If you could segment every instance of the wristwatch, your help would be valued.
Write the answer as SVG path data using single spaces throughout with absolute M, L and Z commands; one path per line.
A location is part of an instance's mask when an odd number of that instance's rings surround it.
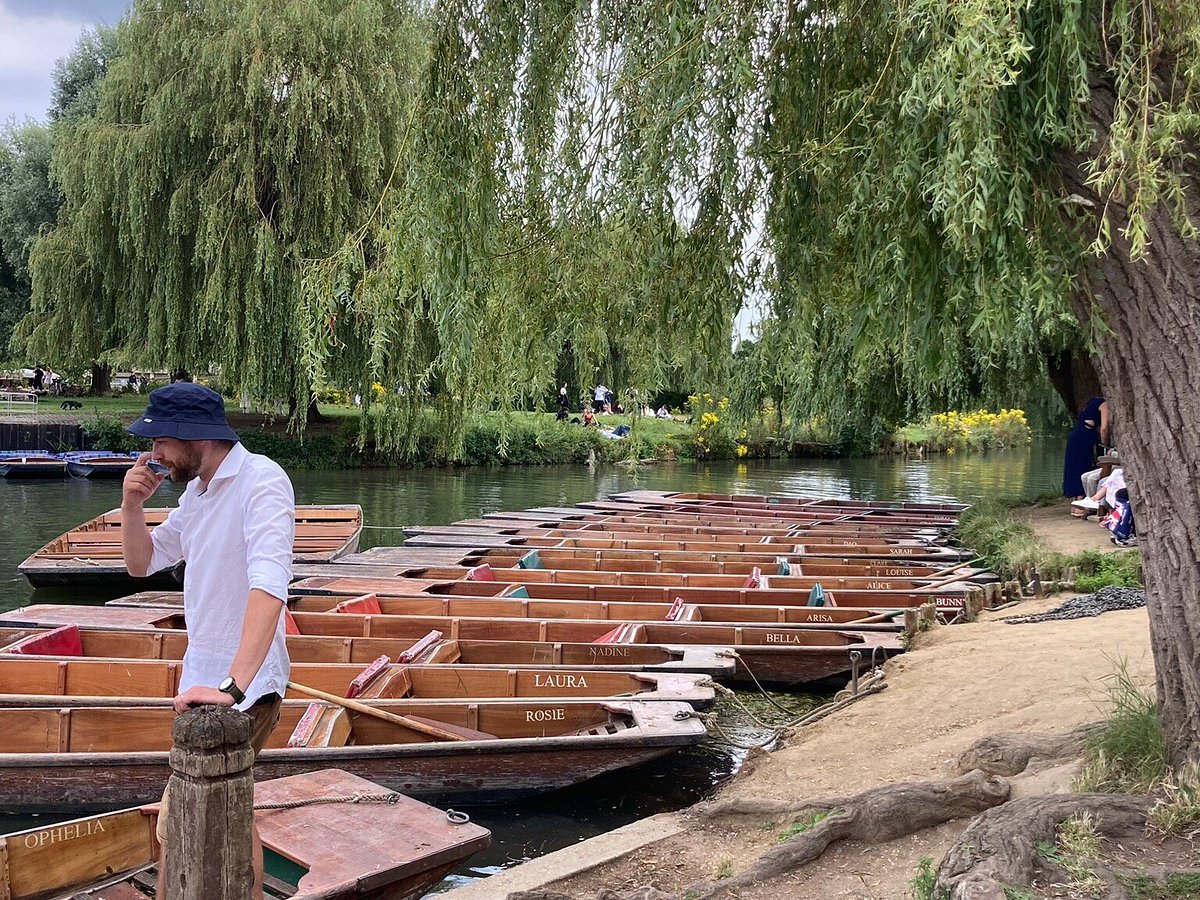
M 217 686 L 218 690 L 229 694 L 234 700 L 235 704 L 239 704 L 245 700 L 245 694 L 239 687 L 231 674 L 228 676 Z

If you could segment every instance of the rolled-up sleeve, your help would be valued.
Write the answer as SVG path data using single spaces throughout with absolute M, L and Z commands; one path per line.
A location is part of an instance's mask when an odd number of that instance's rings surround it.
M 295 524 L 295 506 L 292 485 L 285 474 L 280 470 L 270 475 L 264 474 L 248 496 L 244 522 L 244 536 L 247 555 L 249 588 L 262 590 L 286 603 L 291 576 Z
M 151 529 L 152 554 L 149 566 L 148 575 L 169 568 L 184 559 L 182 534 L 189 509 L 189 493 L 185 491 L 181 496 L 179 506 L 169 512 L 166 519 L 160 524 Z

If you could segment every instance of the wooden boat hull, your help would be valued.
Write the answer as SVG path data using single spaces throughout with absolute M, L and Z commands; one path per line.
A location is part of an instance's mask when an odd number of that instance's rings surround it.
M 724 648 L 700 646 L 664 646 L 648 644 L 599 644 L 583 642 L 556 642 L 438 639 L 411 657 L 414 664 L 454 663 L 464 667 L 514 667 L 552 671 L 583 667 L 605 671 L 683 672 L 705 675 L 719 681 L 729 680 L 735 672 L 734 660 Z M 161 629 L 101 619 L 96 626 L 80 628 L 85 658 L 182 659 L 188 641 L 181 628 Z M 365 666 L 384 654 L 393 660 L 429 634 L 415 626 L 411 634 L 387 638 L 304 635 L 288 635 L 288 652 L 293 663 L 357 663 Z M 0 627 L 0 656 L 10 643 L 48 631 L 65 623 L 61 621 L 25 626 Z M 78 618 L 78 607 L 67 607 L 65 619 Z
M 489 803 L 513 800 L 573 785 L 611 771 L 636 766 L 703 741 L 707 732 L 686 704 L 621 702 L 582 705 L 609 710 L 610 720 L 633 723 L 610 732 L 599 726 L 587 734 L 553 734 L 463 742 L 374 744 L 361 746 L 281 748 L 299 715 L 285 709 L 282 721 L 255 765 L 255 778 L 262 780 L 337 768 L 413 797 L 457 803 Z M 0 811 L 87 810 L 157 801 L 169 776 L 168 752 L 173 711 L 163 708 L 119 710 L 120 725 L 112 708 L 0 709 Z M 573 719 L 578 703 L 570 701 L 531 701 L 497 710 L 477 704 L 445 704 L 435 715 L 422 706 L 420 714 L 465 724 L 471 720 L 471 706 L 479 706 L 480 727 L 487 727 L 486 715 L 501 715 L 516 722 L 530 716 L 526 731 L 536 734 L 542 723 Z M 55 742 L 81 746 L 100 744 L 110 748 L 99 752 L 7 752 L 50 723 L 57 722 Z M 156 744 L 161 750 L 121 750 L 123 732 L 136 728 L 131 745 Z M 405 711 L 403 700 L 388 708 Z
M 784 625 L 727 625 L 708 623 L 627 623 L 618 634 L 596 645 L 653 644 L 674 647 L 697 645 L 735 650 L 739 664 L 734 680 L 767 680 L 782 684 L 801 684 L 850 672 L 852 652 L 857 651 L 868 662 L 899 653 L 903 649 L 897 634 L 849 630 L 823 630 Z M 301 634 L 380 638 L 405 637 L 437 630 L 450 640 L 491 640 L 500 637 L 512 641 L 594 643 L 613 630 L 613 622 L 601 620 L 529 619 L 300 613 L 293 615 Z M 107 607 L 89 608 L 46 605 L 29 607 L 0 615 L 0 625 L 63 625 L 77 622 L 126 629 L 182 628 L 182 614 L 177 610 L 142 607 Z M 769 679 L 758 674 L 760 667 L 771 672 Z
M 375 699 L 403 699 L 413 707 L 448 700 L 481 699 L 519 702 L 531 699 L 630 699 L 646 702 L 687 703 L 695 708 L 708 708 L 716 699 L 709 677 L 690 673 L 637 673 L 571 669 L 549 672 L 537 669 L 491 668 L 475 666 L 393 664 L 362 685 L 361 697 Z M 166 704 L 179 693 L 182 663 L 162 660 L 64 658 L 39 655 L 0 655 L 0 706 L 90 705 Z M 292 664 L 290 681 L 338 696 L 351 696 L 350 687 L 365 674 L 363 664 Z M 285 699 L 302 700 L 305 695 L 289 690 Z
M 415 900 L 464 860 L 490 844 L 490 832 L 472 823 L 452 824 L 441 811 L 400 795 L 392 803 L 311 804 L 319 799 L 383 793 L 380 786 L 334 769 L 257 784 L 255 804 L 297 804 L 291 808 L 261 809 L 254 814 L 264 848 L 306 870 L 295 886 L 268 880 L 266 897 L 292 896 L 296 900 Z M 152 886 L 157 878 L 157 806 L 128 809 L 2 836 L 0 842 L 5 863 L 4 897 L 14 900 L 54 897 L 88 898 L 143 897 L 134 884 Z
M 182 584 L 183 564 L 178 565 L 141 579 L 131 578 L 122 561 L 120 541 L 120 510 L 116 509 L 97 517 L 56 538 L 23 561 L 18 568 L 34 587 L 93 586 L 133 590 L 179 588 Z M 296 537 L 293 550 L 293 562 L 311 564 L 328 563 L 357 550 L 362 528 L 362 509 L 355 505 L 328 505 L 324 506 L 299 506 L 296 510 Z M 151 527 L 165 518 L 168 509 L 155 508 L 146 510 Z

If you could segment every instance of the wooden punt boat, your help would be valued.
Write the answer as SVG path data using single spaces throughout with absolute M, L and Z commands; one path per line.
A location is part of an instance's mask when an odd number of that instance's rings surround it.
M 281 858 L 304 871 L 295 885 L 268 873 L 264 880 L 264 897 L 318 900 L 416 900 L 470 856 L 491 844 L 491 833 L 474 823 L 453 824 L 442 811 L 400 794 L 390 803 L 328 803 L 321 800 L 383 793 L 377 785 L 335 768 L 261 782 L 255 787 L 255 804 L 298 804 L 294 808 L 256 809 L 254 818 L 268 859 Z M 141 900 L 154 895 L 159 849 L 156 834 L 158 807 L 157 803 L 0 836 L 0 852 L 5 860 L 4 897 L 13 900 L 43 900 L 54 897 L 102 900 Z
M 514 547 L 528 549 L 637 549 L 649 551 L 691 551 L 709 553 L 768 553 L 798 557 L 815 561 L 841 558 L 860 563 L 881 562 L 880 557 L 910 562 L 953 561 L 968 556 L 945 546 L 927 544 L 905 545 L 873 545 L 890 547 L 884 552 L 861 549 L 862 545 L 838 542 L 806 543 L 804 535 L 745 533 L 708 533 L 683 530 L 646 531 L 556 530 L 538 533 L 528 530 L 518 533 L 464 533 L 426 532 L 410 529 L 404 545 L 410 550 L 426 547 L 431 550 L 473 552 Z
M 899 634 L 849 629 L 837 630 L 788 625 L 738 625 L 692 622 L 614 623 L 609 620 L 370 615 L 341 612 L 295 612 L 292 617 L 300 634 L 350 637 L 391 638 L 435 631 L 452 640 L 493 640 L 617 644 L 699 645 L 732 649 L 738 664 L 732 680 L 801 684 L 838 676 L 850 671 L 853 651 L 870 661 L 902 652 Z M 102 624 L 123 629 L 181 628 L 183 616 L 179 610 L 147 607 L 79 607 L 33 606 L 0 615 L 0 625 Z
M 34 587 L 57 586 L 102 585 L 135 589 L 149 587 L 178 587 L 182 582 L 183 564 L 154 574 L 145 579 L 135 579 L 129 576 L 122 559 L 120 530 L 121 514 L 117 508 L 95 518 L 56 538 L 23 561 L 18 569 Z M 356 505 L 298 506 L 296 510 L 296 534 L 294 542 L 294 562 L 319 563 L 330 562 L 357 549 L 362 526 L 362 509 Z M 146 509 L 147 522 L 153 527 L 165 519 L 170 510 L 163 508 Z
M 0 455 L 0 477 L 12 479 L 43 478 L 61 478 L 67 475 L 67 462 L 55 454 L 39 453 L 6 452 Z
M 696 744 L 707 736 L 702 722 L 687 704 L 628 701 L 584 701 L 567 699 L 512 703 L 444 701 L 417 705 L 405 700 L 376 701 L 377 709 L 477 734 L 479 739 L 438 742 L 422 731 L 354 711 L 314 704 L 284 703 L 280 721 L 254 768 L 255 778 L 265 780 L 335 767 L 412 796 L 467 803 L 508 801 L 572 785 L 608 772 L 631 767 Z M 168 759 L 174 711 L 168 707 L 88 707 L 0 708 L 0 810 L 82 810 L 157 801 L 170 774 Z
M 890 591 L 882 585 L 891 583 L 884 579 L 875 580 L 862 589 L 841 588 L 838 579 L 803 576 L 760 576 L 641 572 L 499 568 L 484 567 L 433 567 L 404 570 L 403 579 L 413 579 L 418 591 L 429 592 L 429 582 L 463 581 L 472 579 L 501 582 L 519 585 L 542 584 L 611 585 L 625 587 L 651 586 L 672 588 L 705 587 L 735 591 L 754 587 L 762 593 L 762 602 L 772 604 L 772 590 L 788 590 L 805 593 L 804 604 L 809 593 L 818 583 L 838 590 L 840 604 L 867 607 L 903 607 L 928 601 L 931 594 L 965 595 L 966 587 L 962 581 L 921 587 L 908 591 Z
M 674 502 L 678 503 L 735 504 L 778 506 L 828 507 L 851 509 L 876 509 L 888 511 L 912 511 L 960 513 L 971 507 L 956 501 L 879 501 L 842 498 L 798 497 L 782 495 L 729 494 L 705 492 L 678 492 L 638 489 L 614 494 L 612 499 L 638 503 Z
M 688 509 L 667 511 L 608 505 L 604 507 L 578 511 L 583 515 L 565 516 L 545 513 L 537 509 L 520 512 L 490 512 L 478 518 L 462 520 L 454 524 L 473 527 L 553 527 L 565 529 L 582 529 L 602 524 L 632 524 L 637 523 L 730 529 L 785 529 L 834 534 L 893 534 L 932 537 L 941 536 L 958 525 L 955 520 L 948 518 L 934 522 L 909 522 L 890 519 L 860 520 L 829 513 L 791 513 L 784 515 L 743 515 L 731 512 L 719 513 Z
M 868 592 L 826 591 L 824 607 L 814 607 L 812 587 L 775 588 L 774 581 L 763 580 L 768 587 L 730 589 L 726 587 L 697 586 L 588 584 L 510 580 L 442 582 L 414 582 L 389 576 L 379 577 L 359 576 L 353 572 L 349 575 L 323 575 L 304 578 L 290 586 L 296 594 L 333 593 L 349 597 L 371 592 L 381 596 L 493 597 L 554 601 L 585 601 L 593 603 L 631 603 L 673 605 L 678 601 L 702 611 L 709 607 L 752 607 L 805 609 L 819 613 L 837 609 L 852 617 L 870 616 L 935 602 L 940 610 L 957 611 L 964 605 L 965 594 L 952 590 L 953 586 L 926 592 L 901 592 L 882 589 Z M 406 584 L 430 585 L 419 594 L 398 586 Z M 740 611 L 713 609 L 714 614 L 730 613 L 741 616 Z M 837 616 L 826 620 L 815 615 L 813 621 L 840 621 Z
M 338 696 L 367 700 L 400 699 L 414 701 L 415 706 L 439 700 L 514 700 L 561 698 L 683 702 L 702 709 L 712 705 L 716 696 L 709 677 L 688 673 L 644 673 L 564 669 L 553 672 L 531 669 L 397 664 L 384 657 L 368 665 L 294 663 L 289 677 L 295 683 Z M 96 705 L 119 705 L 129 700 L 166 704 L 178 694 L 183 667 L 180 661 L 82 658 L 82 641 L 71 654 L 43 653 L 38 649 L 57 651 L 66 639 L 60 632 L 53 641 L 38 635 L 19 646 L 6 648 L 0 662 L 0 706 L 80 705 L 80 700 Z M 286 699 L 303 700 L 305 695 L 289 690 Z
M 133 467 L 140 453 L 125 454 L 106 451 L 76 451 L 63 454 L 69 474 L 77 477 L 107 479 L 123 478 L 126 472 Z
M 510 518 L 461 520 L 446 528 L 470 529 L 479 532 L 523 533 L 529 535 L 576 536 L 584 533 L 626 531 L 657 534 L 704 535 L 732 537 L 736 536 L 751 537 L 760 541 L 766 537 L 787 538 L 814 543 L 842 543 L 847 544 L 893 542 L 927 544 L 944 538 L 945 534 L 939 531 L 903 529 L 854 529 L 817 527 L 810 524 L 792 521 L 770 522 L 723 519 L 717 520 L 701 517 L 676 517 L 662 518 L 616 516 L 567 521 L 514 519 Z M 421 533 L 423 528 L 410 526 L 409 531 Z
M 291 634 L 286 638 L 292 663 L 355 663 L 364 666 L 383 656 L 419 665 L 454 664 L 460 668 L 516 668 L 554 671 L 583 668 L 594 671 L 685 672 L 705 675 L 721 682 L 732 678 L 735 668 L 733 657 L 722 648 L 702 646 L 663 647 L 658 645 L 486 640 L 446 640 L 437 632 L 430 632 L 414 627 L 410 633 L 389 638 L 355 637 Z M 167 616 L 174 626 L 159 629 L 129 628 L 110 621 L 77 628 L 83 652 L 77 654 L 63 642 L 59 644 L 52 655 L 91 658 L 119 658 L 181 660 L 188 644 L 180 616 Z M 9 653 L 13 643 L 73 625 L 0 626 L 0 658 Z
M 855 591 L 919 591 L 957 584 L 962 591 L 965 580 L 983 577 L 979 570 L 953 565 L 932 571 L 933 577 L 915 578 L 823 574 L 819 575 L 803 571 L 803 565 L 798 563 L 794 571 L 789 557 L 760 554 L 708 554 L 690 553 L 664 554 L 639 551 L 594 551 L 569 549 L 565 550 L 495 550 L 469 554 L 450 567 L 471 570 L 485 564 L 492 570 L 528 570 L 558 572 L 601 572 L 669 574 L 695 576 L 714 575 L 735 575 L 745 580 L 791 576 L 797 586 L 820 584 L 826 588 Z M 390 548 L 374 548 L 347 559 L 346 565 L 356 565 L 363 559 L 370 566 L 391 560 Z M 432 563 L 435 568 L 446 568 L 446 564 Z M 413 566 L 414 576 L 424 570 Z
M 743 509 L 699 506 L 642 505 L 609 499 L 581 503 L 578 508 L 565 513 L 557 508 L 536 508 L 520 511 L 498 511 L 484 514 L 483 521 L 494 520 L 559 521 L 564 522 L 602 519 L 610 516 L 643 517 L 650 519 L 691 518 L 702 517 L 712 522 L 767 524 L 786 521 L 806 525 L 836 524 L 869 527 L 885 527 L 945 529 L 955 527 L 957 514 L 921 514 L 856 510 L 848 512 L 831 508 L 797 507 L 786 509 Z
M 779 623 L 809 627 L 897 632 L 901 626 L 894 621 L 901 609 L 846 608 L 835 606 L 775 606 L 620 602 L 531 598 L 511 596 L 408 595 L 396 593 L 396 584 L 382 585 L 382 590 L 351 591 L 353 585 L 377 584 L 359 579 L 334 579 L 314 578 L 298 583 L 287 604 L 292 612 L 329 612 L 340 608 L 364 613 L 364 603 L 377 614 L 415 616 L 461 616 L 511 618 L 582 619 L 624 622 L 700 621 L 727 624 Z M 175 592 L 143 592 L 107 602 L 108 607 L 182 608 L 182 594 Z

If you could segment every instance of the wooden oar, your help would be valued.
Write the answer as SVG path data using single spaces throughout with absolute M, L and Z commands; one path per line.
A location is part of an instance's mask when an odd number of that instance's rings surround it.
M 362 714 L 367 715 L 429 735 L 445 741 L 464 741 L 495 737 L 478 731 L 478 739 L 401 715 L 391 713 L 359 702 L 305 686 L 289 681 L 287 686 L 298 693 L 307 695 Z M 463 728 L 464 732 L 471 730 Z

